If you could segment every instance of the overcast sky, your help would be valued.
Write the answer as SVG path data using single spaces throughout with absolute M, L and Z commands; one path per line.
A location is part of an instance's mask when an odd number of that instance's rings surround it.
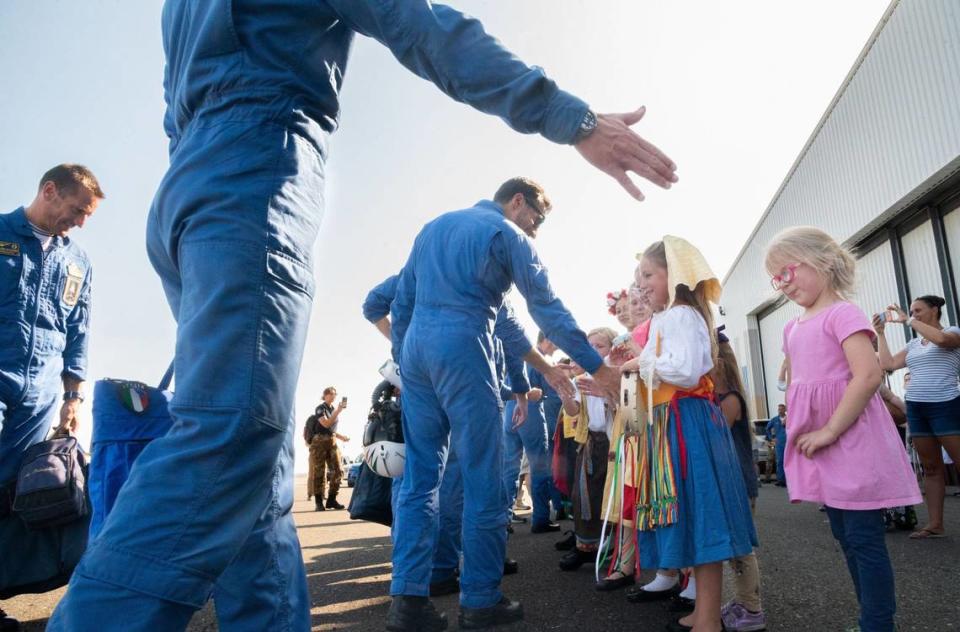
M 652 0 L 464 0 L 451 3 L 482 20 L 488 29 L 528 63 L 542 66 L 565 89 L 583 97 L 597 112 L 619 112 L 647 105 L 647 117 L 635 129 L 677 161 L 680 182 L 669 192 L 643 184 L 648 201 L 637 204 L 606 176 L 593 170 L 570 148 L 512 132 L 502 122 L 447 99 L 431 85 L 407 72 L 377 42 L 359 37 L 345 75 L 341 128 L 332 143 L 324 224 L 317 246 L 317 294 L 297 400 L 299 425 L 318 402 L 323 387 L 333 384 L 352 401 L 339 430 L 353 438 L 345 453 L 358 453 L 370 394 L 379 379 L 376 370 L 389 355 L 389 344 L 363 319 L 359 308 L 368 289 L 403 265 L 418 228 L 437 214 L 487 198 L 509 177 L 523 174 L 543 183 L 555 206 L 536 243 L 556 289 L 584 329 L 616 323 L 606 313 L 605 294 L 630 283 L 636 253 L 665 233 L 682 235 L 701 248 L 720 276 L 728 269 L 887 8 L 888 0 L 762 0 L 659 2 Z M 172 354 L 175 326 L 144 250 L 144 225 L 151 198 L 168 162 L 163 132 L 161 2 L 6 0 L 0 3 L 0 134 L 5 146 L 0 158 L 0 213 L 31 202 L 41 173 L 58 162 L 83 162 L 95 171 L 108 196 L 87 226 L 73 235 L 91 256 L 95 272 L 90 378 L 114 377 L 157 382 Z M 537 332 L 517 296 L 513 299 L 532 336 Z M 298 450 L 298 469 L 303 469 L 306 450 Z

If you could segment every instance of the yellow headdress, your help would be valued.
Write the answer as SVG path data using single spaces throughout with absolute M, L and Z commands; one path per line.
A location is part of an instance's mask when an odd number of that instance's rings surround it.
M 664 246 L 668 272 L 669 306 L 674 304 L 677 285 L 686 285 L 691 291 L 695 290 L 698 284 L 704 284 L 704 295 L 711 303 L 718 304 L 722 291 L 720 282 L 699 250 L 683 238 L 666 235 L 662 239 Z M 642 254 L 637 254 L 637 260 L 642 259 Z

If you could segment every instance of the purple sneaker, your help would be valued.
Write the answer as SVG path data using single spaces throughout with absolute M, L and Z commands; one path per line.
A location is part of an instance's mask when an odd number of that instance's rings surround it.
M 762 611 L 754 613 L 747 610 L 742 604 L 735 602 L 730 602 L 721 609 L 721 617 L 726 631 L 733 632 L 758 632 L 766 629 L 766 618 Z

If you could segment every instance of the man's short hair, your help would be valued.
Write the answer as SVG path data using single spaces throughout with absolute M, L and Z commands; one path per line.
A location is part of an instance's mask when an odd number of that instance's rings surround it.
M 326 396 L 330 394 L 334 394 L 337 393 L 337 389 L 333 386 L 329 386 L 324 389 L 322 393 L 323 396 Z
M 550 200 L 546 195 L 542 186 L 530 179 L 522 176 L 511 178 L 502 184 L 494 195 L 494 201 L 501 205 L 508 203 L 518 192 L 529 200 L 536 200 L 540 205 L 539 210 L 544 212 L 549 211 L 552 207 Z
M 64 163 L 56 166 L 47 171 L 41 178 L 38 189 L 42 189 L 46 182 L 53 182 L 60 194 L 67 195 L 75 194 L 81 186 L 99 199 L 104 199 L 105 195 L 92 171 L 83 165 Z

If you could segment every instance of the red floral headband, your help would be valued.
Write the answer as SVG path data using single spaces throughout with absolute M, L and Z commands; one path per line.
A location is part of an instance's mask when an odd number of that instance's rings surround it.
M 622 289 L 618 292 L 608 292 L 606 299 L 607 299 L 608 311 L 611 315 L 616 315 L 616 305 L 619 301 L 628 297 L 627 289 Z

